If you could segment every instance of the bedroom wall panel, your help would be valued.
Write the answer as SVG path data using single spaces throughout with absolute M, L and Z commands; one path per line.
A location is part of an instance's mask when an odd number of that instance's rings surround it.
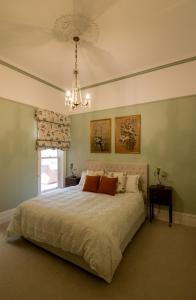
M 23 104 L 17 103 L 0 98 L 0 211 L 2 211 L 14 208 L 22 201 L 36 195 L 37 193 L 37 152 L 35 149 L 36 127 L 36 123 L 34 119 L 34 108 Z
M 174 186 L 174 209 L 177 211 L 196 214 L 196 203 L 195 199 L 196 191 L 196 186 L 195 182 L 196 176 L 196 161 L 195 157 L 196 149 L 196 128 L 195 123 L 196 101 L 196 96 L 190 96 L 155 102 L 135 105 L 81 114 L 72 116 L 72 143 L 71 148 L 67 155 L 67 170 L 69 173 L 69 164 L 73 162 L 79 173 L 84 169 L 86 160 L 101 160 L 121 162 L 146 162 L 149 164 L 150 178 L 150 184 L 156 182 L 153 173 L 156 167 L 160 167 L 168 173 L 167 184 Z M 141 154 L 118 154 L 114 153 L 114 136 L 115 130 L 114 125 L 114 118 L 118 116 L 126 116 L 133 114 L 141 114 Z M 90 120 L 112 118 L 112 154 L 107 153 L 103 154 L 90 153 L 90 143 L 89 136 Z
M 196 214 L 196 204 L 195 200 L 196 188 L 195 182 L 196 174 L 196 161 L 195 157 L 196 149 L 196 142 L 195 138 L 196 134 L 195 120 L 196 104 L 196 96 L 190 96 L 175 99 L 130 106 L 105 110 L 77 115 L 72 116 L 72 146 L 70 150 L 67 154 L 67 170 L 69 173 L 69 163 L 73 162 L 79 173 L 84 167 L 86 160 L 102 160 L 127 162 L 140 161 L 149 163 L 150 171 L 150 183 L 154 182 L 153 170 L 158 166 L 168 172 L 169 176 L 166 182 L 174 187 L 174 210 L 182 212 Z M 0 171 L 0 211 L 7 210 L 13 208 L 20 202 L 37 194 L 37 154 L 35 147 L 36 125 L 34 119 L 34 108 L 23 104 L 17 103 L 0 98 Z M 131 114 L 141 114 L 142 127 L 141 132 L 141 154 L 114 154 L 114 118 L 117 116 L 129 115 Z M 104 118 L 112 118 L 112 154 L 100 154 L 90 153 L 89 130 L 89 126 L 90 120 L 99 119 Z

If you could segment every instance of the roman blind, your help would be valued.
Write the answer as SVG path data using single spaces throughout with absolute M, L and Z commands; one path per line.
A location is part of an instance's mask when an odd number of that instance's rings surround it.
M 37 123 L 38 135 L 36 143 L 37 149 L 55 149 L 66 150 L 70 148 L 70 140 L 71 142 L 70 134 L 71 118 L 61 114 L 51 111 L 40 109 L 36 109 L 35 116 Z

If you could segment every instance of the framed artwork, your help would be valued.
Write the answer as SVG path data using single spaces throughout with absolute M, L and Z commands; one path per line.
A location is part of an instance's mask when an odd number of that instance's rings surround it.
M 90 143 L 91 153 L 110 153 L 111 151 L 111 119 L 103 119 L 99 120 L 94 120 L 90 121 Z
M 140 145 L 141 125 L 141 115 L 131 115 L 133 116 L 117 117 L 115 119 L 115 152 L 118 153 L 140 153 Z

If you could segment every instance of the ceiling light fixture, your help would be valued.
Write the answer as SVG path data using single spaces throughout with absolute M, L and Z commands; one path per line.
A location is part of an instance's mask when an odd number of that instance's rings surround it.
M 89 93 L 86 94 L 84 100 L 82 97 L 81 89 L 80 87 L 78 75 L 79 75 L 78 64 L 78 43 L 80 40 L 78 36 L 74 36 L 73 39 L 73 40 L 75 43 L 75 61 L 73 73 L 73 78 L 72 89 L 65 92 L 65 106 L 69 108 L 72 111 L 76 110 L 77 108 L 84 107 L 88 107 L 89 109 L 91 102 L 91 97 Z

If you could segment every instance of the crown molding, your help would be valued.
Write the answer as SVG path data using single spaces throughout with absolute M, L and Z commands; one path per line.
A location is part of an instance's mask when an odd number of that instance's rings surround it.
M 63 92 L 65 92 L 65 90 L 57 86 L 56 85 L 45 80 L 26 71 L 7 62 L 3 60 L 0 60 L 0 64 L 17 72 L 21 74 L 31 78 L 40 82 L 57 90 Z
M 192 56 L 194 57 L 191 57 L 176 61 L 166 64 L 143 70 L 133 73 L 132 73 L 122 76 L 108 80 L 96 83 L 82 87 L 81 90 L 84 90 L 104 85 L 112 83 L 130 78 L 146 74 L 160 70 L 172 67 L 191 62 L 196 61 L 196 56 Z M 45 80 L 26 71 L 9 63 L 5 61 L 0 59 L 0 64 L 15 71 L 40 82 L 46 85 L 64 93 L 65 91 L 64 89 L 52 83 Z
M 134 77 L 149 73 L 167 68 L 173 67 L 179 65 L 191 62 L 196 61 L 196 56 L 192 56 L 194 57 L 191 57 L 176 61 L 166 64 L 147 69 L 133 73 L 132 73 L 119 77 L 104 81 L 89 85 L 85 86 L 81 88 L 83 90 L 92 88 L 108 84 L 118 81 L 119 81 Z

